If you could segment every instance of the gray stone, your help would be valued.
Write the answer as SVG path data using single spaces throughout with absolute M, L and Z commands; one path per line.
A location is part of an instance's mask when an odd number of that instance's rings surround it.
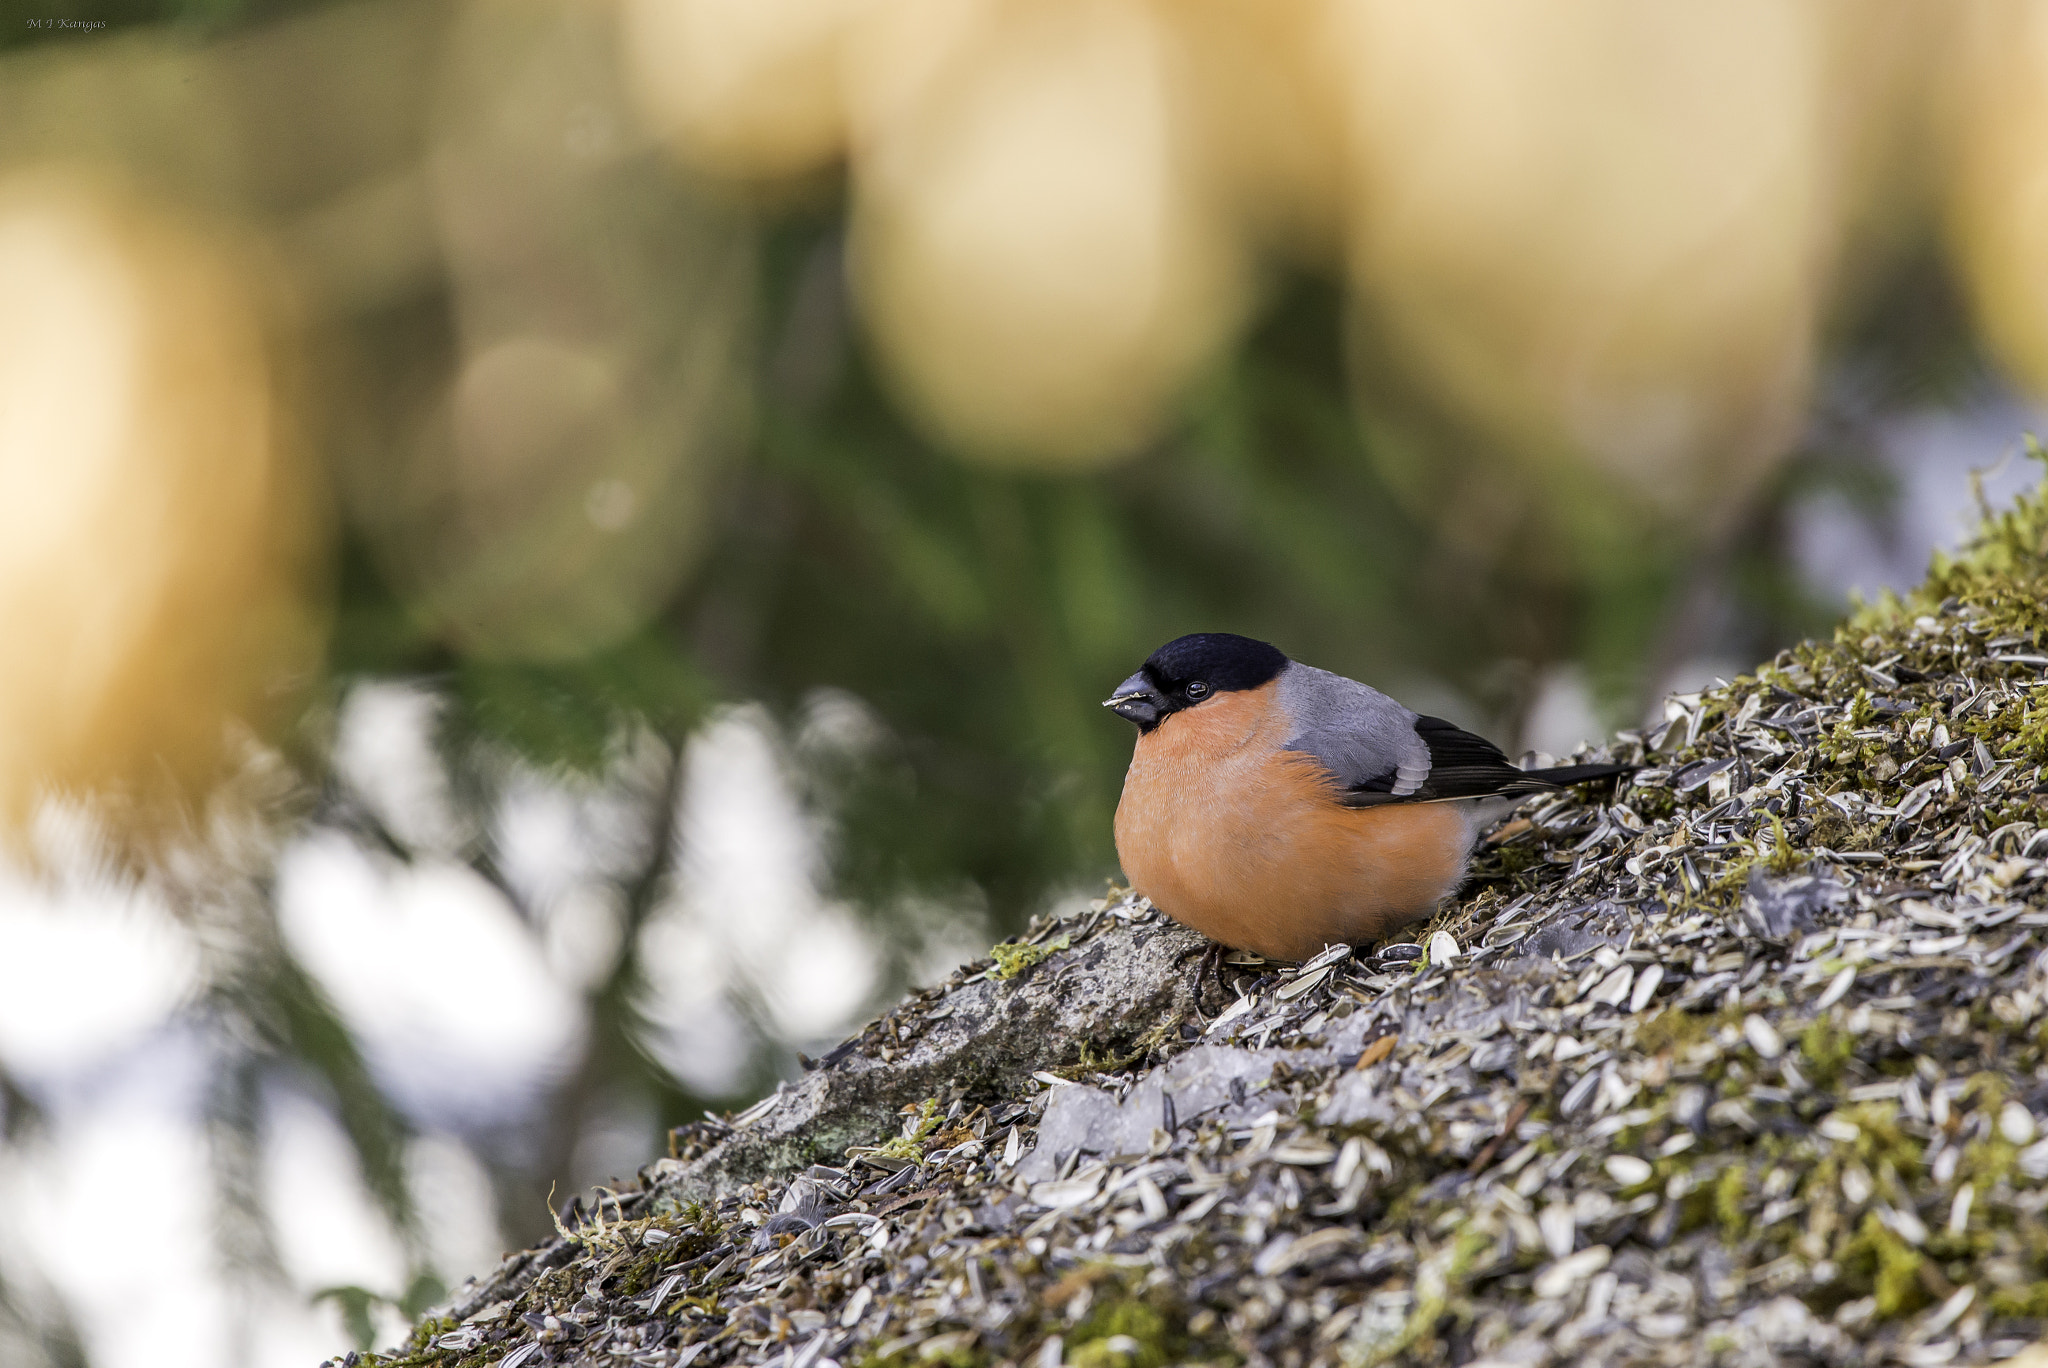
M 1751 871 L 1742 901 L 1743 919 L 1758 936 L 1781 942 L 1815 927 L 1823 917 L 1846 905 L 1850 895 L 1846 886 L 1830 872 L 1811 872 L 1788 877 L 1773 877 L 1760 867 Z
M 1206 1044 L 1189 1051 L 1135 1085 L 1121 1103 L 1100 1089 L 1077 1085 L 1060 1088 L 1054 1093 L 1041 1122 L 1037 1146 L 1019 1162 L 1018 1173 L 1033 1183 L 1052 1177 L 1071 1154 L 1134 1155 L 1148 1151 L 1155 1130 L 1170 1132 L 1221 1112 L 1226 1122 L 1259 1115 L 1274 1105 L 1265 1090 L 1277 1061 L 1297 1057 L 1280 1050 L 1246 1050 Z
M 976 976 L 904 1015 L 919 1034 L 895 1047 L 890 1061 L 859 1045 L 783 1089 L 772 1108 L 663 1180 L 674 1201 L 722 1195 L 763 1177 L 842 1157 L 852 1145 L 879 1142 L 897 1132 L 902 1107 L 969 1091 L 1012 1094 L 1022 1089 L 1033 1072 L 1070 1065 L 1084 1047 L 1112 1056 L 1152 1032 L 1191 1015 L 1197 986 L 1191 958 L 1209 943 L 1196 933 L 1173 924 L 1133 924 L 1112 918 L 1095 933 L 1008 981 Z M 889 1018 L 873 1034 L 886 1043 Z

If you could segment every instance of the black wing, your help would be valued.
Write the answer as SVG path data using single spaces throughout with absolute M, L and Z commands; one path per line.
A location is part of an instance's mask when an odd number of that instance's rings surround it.
M 1410 793 L 1396 794 L 1397 776 L 1392 771 L 1349 787 L 1340 798 L 1348 806 L 1368 806 L 1398 802 L 1421 802 L 1463 798 L 1528 795 L 1628 772 L 1632 765 L 1582 765 L 1535 771 L 1521 771 L 1491 742 L 1439 718 L 1419 716 L 1414 725 L 1417 736 L 1426 744 L 1430 759 L 1429 772 Z

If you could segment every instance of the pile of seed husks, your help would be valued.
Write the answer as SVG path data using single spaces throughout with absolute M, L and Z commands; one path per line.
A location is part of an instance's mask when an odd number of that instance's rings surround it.
M 687 1172 L 718 1130 L 697 1128 L 633 1190 L 573 1216 L 574 1237 L 512 1258 L 384 1363 L 536 1368 L 547 1364 L 1021 1365 L 1150 1368 L 1165 1364 L 1981 1362 L 2023 1354 L 2048 1331 L 2048 1083 L 2043 1061 L 2048 933 L 2048 576 L 2042 572 L 2048 505 L 2036 495 L 1920 591 L 1726 686 L 1670 701 L 1666 725 L 1589 754 L 1645 766 L 1620 788 L 1535 802 L 1494 835 L 1459 901 L 1409 943 L 1334 950 L 1300 967 L 1217 953 L 1181 970 L 1208 978 L 1189 1015 L 1134 1058 L 1097 1059 L 996 1087 L 941 1089 L 892 1135 L 693 1204 Z M 1000 964 L 1029 978 L 1116 948 L 1158 916 L 1140 904 L 1110 899 L 1080 925 L 1040 926 Z M 898 1011 L 946 1010 L 931 992 Z

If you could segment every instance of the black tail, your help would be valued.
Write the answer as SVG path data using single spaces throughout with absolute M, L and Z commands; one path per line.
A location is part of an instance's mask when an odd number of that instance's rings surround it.
M 1526 771 L 1526 777 L 1552 787 L 1563 787 L 1626 775 L 1640 769 L 1639 765 L 1607 763 L 1576 765 Z

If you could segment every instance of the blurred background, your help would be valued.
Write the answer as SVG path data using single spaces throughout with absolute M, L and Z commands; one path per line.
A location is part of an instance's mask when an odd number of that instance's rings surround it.
M 752 1099 L 913 982 L 933 980 L 1036 914 L 1095 898 L 1115 871 L 1109 824 L 1131 735 L 1095 704 L 1158 643 L 1187 630 L 1240 630 L 1520 747 L 1558 753 L 1835 621 L 1852 596 L 1908 585 L 1975 512 L 2036 474 L 2014 456 L 2048 385 L 2048 9 L 2024 0 L 1727 0 L 1714 6 L 1362 0 L 0 0 L 0 1361 L 10 1365 L 299 1365 L 397 1334 L 408 1313 L 548 1229 L 548 1196 L 630 1173 L 663 1151 L 663 1129 Z

